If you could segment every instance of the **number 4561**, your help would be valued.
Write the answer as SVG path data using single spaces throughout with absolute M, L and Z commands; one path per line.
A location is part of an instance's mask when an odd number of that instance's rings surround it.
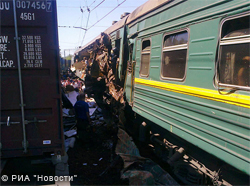
M 35 14 L 33 13 L 21 13 L 20 18 L 23 20 L 35 20 Z

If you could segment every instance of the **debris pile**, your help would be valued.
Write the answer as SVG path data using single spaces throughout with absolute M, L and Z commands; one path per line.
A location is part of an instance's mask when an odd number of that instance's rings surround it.
M 116 49 L 111 50 L 111 44 L 109 36 L 103 32 L 101 35 L 101 39 L 93 43 L 92 49 L 89 50 L 92 59 L 93 59 L 90 73 L 86 73 L 85 81 L 87 93 L 93 95 L 97 105 L 100 109 L 96 109 L 91 117 L 93 119 L 92 126 L 96 136 L 93 144 L 102 145 L 106 150 L 110 150 L 109 164 L 98 176 L 102 178 L 107 176 L 112 170 L 116 170 L 117 174 L 129 185 L 178 185 L 178 183 L 166 172 L 159 166 L 151 160 L 146 158 L 141 157 L 139 151 L 129 136 L 125 131 L 126 120 L 124 112 L 124 109 L 126 105 L 124 94 L 122 77 L 119 78 L 117 74 L 117 70 L 119 62 L 119 50 L 117 53 Z M 126 57 L 121 60 L 126 62 Z
M 86 100 L 90 107 L 91 122 L 91 126 L 90 130 L 92 130 L 89 144 L 83 144 L 77 137 L 77 131 L 75 125 L 73 125 L 64 132 L 65 136 L 65 144 L 69 158 L 68 165 L 69 163 L 69 171 L 71 176 L 77 175 L 71 183 L 71 185 L 128 185 L 128 181 L 120 179 L 120 173 L 123 167 L 123 163 L 121 159 L 114 165 L 114 163 L 112 164 L 114 157 L 113 150 L 114 146 L 114 142 L 116 138 L 114 133 L 110 130 L 108 125 L 103 116 L 102 111 L 96 104 L 94 100 L 90 98 Z M 67 118 L 63 120 L 68 121 Z M 110 167 L 111 164 L 115 166 Z
M 158 165 L 154 162 L 151 160 L 147 158 L 141 157 L 138 149 L 134 143 L 131 138 L 124 130 L 120 129 L 118 131 L 118 140 L 116 148 L 116 154 L 117 154 L 123 159 L 124 165 L 121 178 L 124 179 L 129 179 L 129 185 L 179 185 L 171 176 Z
M 123 129 L 115 127 L 115 122 L 107 118 L 107 111 L 103 113 L 103 109 L 99 108 L 93 98 L 89 98 L 85 100 L 89 104 L 90 110 L 92 135 L 88 147 L 77 139 L 77 130 L 72 117 L 64 117 L 65 126 L 66 130 L 64 131 L 66 151 L 68 152 L 69 160 L 69 169 L 70 175 L 78 175 L 70 185 L 83 185 L 87 184 L 104 185 L 179 185 L 171 177 L 168 173 L 167 173 L 159 166 L 151 160 L 147 158 L 141 157 L 139 151 L 131 138 Z

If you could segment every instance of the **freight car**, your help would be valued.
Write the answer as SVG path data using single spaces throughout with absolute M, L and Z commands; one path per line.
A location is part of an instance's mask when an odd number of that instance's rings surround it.
M 231 1 L 223 0 L 196 1 L 174 0 L 150 0 L 103 32 L 111 37 L 112 46 L 119 50 L 119 59 L 117 71 L 113 73 L 119 81 L 115 81 L 124 89 L 125 98 L 128 104 L 125 111 L 130 124 L 131 131 L 143 141 L 149 136 L 154 143 L 155 149 L 160 157 L 173 167 L 174 174 L 186 184 L 207 184 L 206 177 L 210 177 L 214 184 L 225 185 L 231 184 L 242 185 L 248 185 L 250 172 L 250 126 L 249 122 L 250 116 L 250 80 L 249 76 L 250 54 L 250 30 L 249 26 L 250 8 L 250 2 L 246 0 Z M 80 59 L 84 57 L 92 57 L 90 51 L 96 50 L 95 42 L 103 39 L 99 36 L 75 53 Z M 137 118 L 142 118 L 143 124 L 134 122 Z
M 63 155 L 64 150 L 61 104 L 61 94 L 59 74 L 60 69 L 56 4 L 55 0 L 4 0 L 0 2 L 0 51 L 1 109 L 1 141 L 0 145 L 1 151 L 1 158 L 32 156 L 47 154 Z

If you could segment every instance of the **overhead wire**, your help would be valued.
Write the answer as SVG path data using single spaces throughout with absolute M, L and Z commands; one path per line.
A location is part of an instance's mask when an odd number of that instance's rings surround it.
M 95 0 L 89 5 L 89 7 L 97 1 Z
M 74 25 L 75 26 L 78 21 L 81 17 L 80 15 Z
M 104 16 L 95 23 L 88 28 L 86 29 L 88 30 L 93 27 L 99 22 L 112 12 L 122 4 L 127 0 L 125 0 L 123 1 L 114 8 Z
M 90 16 L 90 12 L 91 12 L 89 8 L 87 6 L 88 16 L 86 26 L 85 28 L 87 29 L 85 30 L 81 44 L 82 47 L 82 44 L 85 38 L 87 32 L 88 24 Z M 86 0 L 86 4 L 87 4 L 87 0 Z M 105 1 L 106 0 L 104 0 L 104 1 Z
M 100 19 L 95 23 L 89 27 L 88 26 L 89 19 L 90 15 L 90 12 L 92 11 L 99 6 L 101 6 L 99 5 L 105 1 L 105 0 L 102 1 L 102 2 L 97 5 L 97 6 L 90 11 L 88 8 L 89 14 L 87 20 L 86 29 L 82 40 L 81 45 L 82 46 L 84 40 L 86 35 L 87 31 L 93 27 L 103 19 L 116 9 L 126 1 L 127 0 L 124 0 L 115 7 L 109 12 Z
M 88 12 L 90 10 L 91 11 L 95 9 L 102 4 L 105 0 L 103 0 L 91 10 L 90 9 L 89 10 L 90 6 L 85 6 L 88 8 L 82 12 L 84 13 L 87 9 Z M 95 1 L 91 4 L 92 5 Z
M 57 26 L 60 28 L 76 28 L 86 30 L 85 28 L 73 26 Z
M 92 11 L 102 4 L 105 0 L 103 0 L 90 11 Z
M 81 22 L 80 27 L 82 27 L 83 21 L 83 12 L 81 8 L 81 7 L 80 5 L 80 9 L 82 13 Z M 82 30 L 80 30 L 79 37 L 78 41 L 80 41 L 80 37 L 81 37 Z M 78 46 L 80 44 L 79 42 Z M 86 33 L 86 30 L 85 31 Z
M 81 44 L 81 46 L 84 40 L 88 29 L 87 30 L 89 21 L 91 11 L 92 11 L 101 5 L 105 0 L 103 0 L 91 10 L 87 7 L 87 11 L 89 12 L 86 25 L 86 29 L 82 40 Z

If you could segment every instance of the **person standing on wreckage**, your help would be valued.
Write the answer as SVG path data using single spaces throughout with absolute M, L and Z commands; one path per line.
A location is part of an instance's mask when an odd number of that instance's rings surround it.
M 88 146 L 90 141 L 90 131 L 89 133 L 90 124 L 91 120 L 90 122 L 89 110 L 89 106 L 85 101 L 85 95 L 86 94 L 82 93 L 76 98 L 78 98 L 77 101 L 74 106 L 76 119 L 77 121 L 77 125 L 76 123 L 77 129 L 78 137 L 81 142 L 85 143 L 86 146 Z

